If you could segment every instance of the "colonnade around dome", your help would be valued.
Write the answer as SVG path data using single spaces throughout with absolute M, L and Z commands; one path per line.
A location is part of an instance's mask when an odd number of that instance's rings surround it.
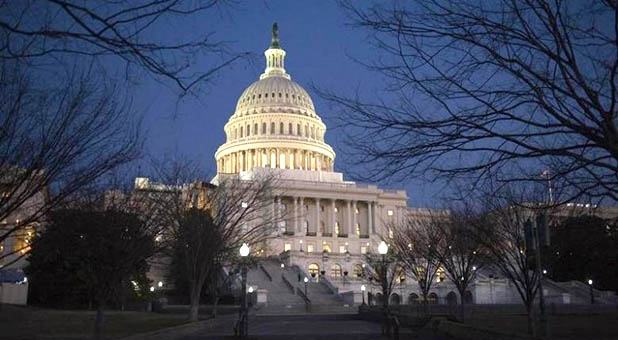
M 239 173 L 242 171 L 249 171 L 255 168 L 271 168 L 301 170 L 326 171 L 334 171 L 334 162 L 329 157 L 318 152 L 300 149 L 280 148 L 256 148 L 229 153 L 222 157 L 218 158 L 217 163 L 218 173 Z

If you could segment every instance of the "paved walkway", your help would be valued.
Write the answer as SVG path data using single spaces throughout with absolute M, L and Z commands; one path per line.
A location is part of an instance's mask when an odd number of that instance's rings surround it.
M 328 315 L 290 316 L 283 315 L 279 316 L 254 316 L 250 319 L 249 334 L 249 339 L 363 339 L 388 339 L 381 335 L 381 328 L 380 324 L 355 319 L 354 316 Z M 193 327 L 174 334 L 165 334 L 163 338 L 189 340 L 224 339 L 231 339 L 233 335 L 233 326 L 236 321 L 236 316 L 226 316 L 213 320 L 209 320 L 201 323 L 201 327 Z M 420 332 L 404 329 L 401 334 L 402 338 L 424 340 L 445 340 L 454 338 L 435 335 L 430 331 L 424 329 Z

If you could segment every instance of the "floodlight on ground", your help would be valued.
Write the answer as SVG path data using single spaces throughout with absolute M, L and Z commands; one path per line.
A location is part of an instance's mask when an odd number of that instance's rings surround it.
M 154 292 L 155 291 L 155 287 L 153 286 L 150 287 L 150 292 Z
M 242 208 L 247 208 L 248 207 L 248 203 L 244 202 L 241 203 Z
M 589 279 L 588 282 L 589 285 L 592 285 L 593 284 L 593 280 L 591 279 Z
M 161 281 L 158 282 L 158 287 L 162 287 L 163 286 L 163 282 Z
M 306 283 L 310 280 L 306 277 L 304 279 L 305 284 Z
M 248 289 L 248 293 L 251 293 L 249 294 L 253 293 L 254 290 L 252 286 L 251 285 Z
M 388 248 L 387 244 L 383 241 L 382 240 L 378 247 L 378 250 L 379 254 L 384 255 L 388 252 Z
M 245 257 L 249 255 L 250 250 L 249 246 L 245 243 L 243 243 L 239 250 L 242 257 Z
M 286 266 L 285 265 L 284 263 L 281 263 L 280 266 L 282 269 Z
M 360 289 L 361 289 L 362 292 L 366 291 L 366 286 L 365 285 L 361 285 Z

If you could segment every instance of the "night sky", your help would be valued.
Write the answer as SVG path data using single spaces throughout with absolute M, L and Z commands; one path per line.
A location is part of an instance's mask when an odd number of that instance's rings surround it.
M 185 98 L 179 102 L 177 94 L 170 85 L 147 78 L 137 88 L 134 106 L 137 111 L 144 114 L 147 154 L 159 158 L 166 154 L 182 155 L 201 164 L 210 174 L 216 171 L 214 156 L 215 150 L 225 141 L 223 127 L 234 111 L 237 100 L 245 88 L 258 79 L 265 66 L 263 53 L 269 46 L 273 21 L 278 23 L 281 46 L 286 50 L 286 69 L 294 81 L 304 87 L 311 95 L 318 114 L 327 125 L 326 141 L 332 146 L 337 154 L 336 171 L 343 172 L 345 180 L 352 180 L 346 174 L 354 166 L 346 161 L 345 144 L 334 121 L 337 111 L 311 90 L 311 85 L 342 94 L 361 93 L 376 96 L 388 96 L 381 91 L 385 81 L 378 75 L 369 71 L 353 59 L 368 61 L 379 57 L 376 50 L 368 43 L 366 32 L 350 26 L 345 13 L 332 1 L 311 2 L 307 1 L 250 1 L 224 8 L 192 21 L 182 22 L 182 26 L 160 26 L 160 33 L 172 38 L 187 31 L 213 33 L 213 39 L 229 42 L 227 47 L 235 52 L 251 52 L 252 56 L 221 72 L 218 77 L 200 92 L 198 98 Z M 405 188 L 410 198 L 409 205 L 421 207 L 434 207 L 439 205 L 439 196 L 443 191 L 441 185 L 411 179 L 405 182 L 377 183 L 392 188 Z M 192 65 L 193 69 L 202 71 L 211 67 L 217 60 L 197 57 Z

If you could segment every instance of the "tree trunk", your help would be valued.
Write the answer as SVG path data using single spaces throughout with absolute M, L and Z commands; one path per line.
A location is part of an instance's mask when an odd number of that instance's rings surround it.
M 528 333 L 533 336 L 535 336 L 536 335 L 534 321 L 534 317 L 532 308 L 533 300 L 525 303 L 527 315 L 527 317 Z
M 104 322 L 104 313 L 105 303 L 103 302 L 99 302 L 97 306 L 96 316 L 95 320 L 94 331 L 94 340 L 98 340 L 103 338 L 103 334 L 102 334 Z
M 460 310 L 461 314 L 461 322 L 464 323 L 465 321 L 465 305 L 464 294 L 460 292 L 460 296 L 461 306 Z
M 188 317 L 189 321 L 193 322 L 198 320 L 199 307 L 200 297 L 201 290 L 198 284 L 194 283 L 190 289 L 190 306 L 189 313 Z
M 217 310 L 218 302 L 220 298 L 219 298 L 218 294 L 215 293 L 213 303 L 212 317 L 215 318 L 217 317 Z
M 423 301 L 422 302 L 423 306 L 422 309 L 424 314 L 423 317 L 428 317 L 429 315 L 429 309 L 428 296 L 428 292 L 423 291 L 422 294 Z

